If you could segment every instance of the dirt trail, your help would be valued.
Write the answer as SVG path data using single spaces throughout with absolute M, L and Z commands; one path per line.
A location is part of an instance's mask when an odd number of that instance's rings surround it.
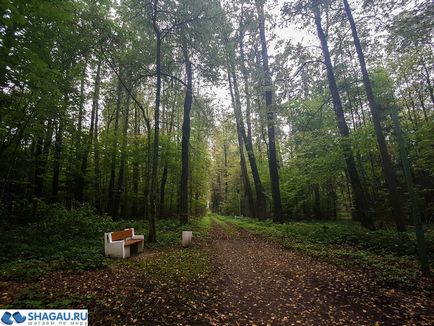
M 223 222 L 213 220 L 213 246 L 215 274 L 224 285 L 221 300 L 225 303 L 222 309 L 228 323 L 250 324 L 321 325 L 375 325 L 377 321 L 382 325 L 432 325 L 434 321 L 434 305 L 428 298 L 420 298 L 390 290 L 373 287 L 372 283 L 363 273 L 357 274 L 339 269 L 329 264 L 316 261 L 293 251 L 283 250 L 269 241 Z
M 410 294 L 378 287 L 364 274 L 341 269 L 329 264 L 319 262 L 297 252 L 282 249 L 270 241 L 217 219 L 213 219 L 210 237 L 195 240 L 193 248 L 183 249 L 177 247 L 147 254 L 142 254 L 131 259 L 115 263 L 108 268 L 76 274 L 65 272 L 50 273 L 33 286 L 37 287 L 47 302 L 70 302 L 70 308 L 88 308 L 91 325 L 291 325 L 375 325 L 377 321 L 382 325 L 434 325 L 434 303 L 429 293 Z M 144 263 L 164 259 L 176 269 L 183 265 L 190 265 L 190 260 L 176 261 L 177 255 L 196 251 L 205 254 L 209 262 L 209 267 L 188 279 L 180 279 L 174 274 L 170 277 L 144 269 Z M 9 306 L 13 300 L 11 287 L 18 289 L 12 282 L 2 282 L 0 286 L 0 306 Z M 37 300 L 33 289 L 31 300 Z M 26 308 L 24 300 L 20 308 Z

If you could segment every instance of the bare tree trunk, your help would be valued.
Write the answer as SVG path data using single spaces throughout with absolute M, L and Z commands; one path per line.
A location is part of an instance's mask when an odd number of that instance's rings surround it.
M 95 192 L 95 206 L 96 210 L 100 213 L 102 209 L 101 199 L 100 170 L 100 162 L 99 143 L 98 139 L 99 109 L 99 103 L 100 85 L 101 63 L 98 63 L 97 70 L 97 81 L 95 85 L 94 95 L 93 102 L 93 106 L 95 107 L 94 122 L 94 137 L 93 141 L 94 145 L 94 154 L 95 176 L 94 190 Z
M 122 86 L 120 78 L 118 78 L 117 91 L 117 101 L 115 110 L 114 133 L 112 145 L 111 159 L 110 178 L 108 189 L 108 211 L 110 212 L 111 216 L 116 217 L 116 211 L 115 213 L 116 206 L 114 202 L 115 200 L 115 194 L 116 188 L 115 190 L 116 167 L 117 153 L 119 133 L 119 121 L 122 99 Z
M 34 193 L 36 197 L 43 197 L 44 193 L 43 191 L 44 185 L 44 178 L 46 171 L 48 155 L 51 147 L 53 131 L 53 121 L 49 119 L 46 133 L 45 137 L 45 141 L 43 137 L 38 137 L 36 144 L 35 158 L 35 162 L 36 168 L 35 166 L 34 187 Z
M 186 94 L 185 93 L 182 133 L 181 173 L 180 200 L 180 220 L 181 224 L 186 224 L 188 221 L 189 212 L 188 201 L 189 160 L 190 125 L 190 114 L 193 100 L 192 93 L 192 68 L 187 47 L 187 44 L 184 43 L 183 47 L 183 51 L 187 81 Z
M 82 124 L 83 124 L 84 106 L 85 98 L 84 94 L 85 88 L 85 81 L 86 73 L 87 63 L 84 64 L 81 80 L 80 83 L 80 100 L 78 116 L 77 129 L 78 141 L 78 145 L 77 143 L 78 146 L 81 140 Z
M 147 124 L 147 143 L 148 143 L 146 155 L 147 155 L 147 159 L 146 172 L 144 188 L 144 215 L 148 220 L 151 219 L 150 214 L 150 189 L 151 165 L 151 152 L 152 134 L 150 124 Z M 153 223 L 154 227 L 155 227 L 155 219 Z
M 158 25 L 158 0 L 154 0 L 152 8 L 152 21 L 153 27 L 156 37 L 156 89 L 154 115 L 154 132 L 153 153 L 151 175 L 151 180 L 149 200 L 149 208 L 150 210 L 148 218 L 149 225 L 148 236 L 148 242 L 156 242 L 156 229 L 155 220 L 157 212 L 158 182 L 159 149 L 160 108 L 161 96 L 161 47 L 162 41 L 160 28 Z
M 251 125 L 251 103 L 249 87 L 249 76 L 247 68 L 245 66 L 245 60 L 243 40 L 243 33 L 240 33 L 240 46 L 241 71 L 243 76 L 244 84 L 244 91 L 246 98 L 246 113 L 247 135 L 244 129 L 244 121 L 241 110 L 241 117 L 240 115 L 241 123 L 241 132 L 244 142 L 252 174 L 255 187 L 256 195 L 256 212 L 254 215 L 260 219 L 265 219 L 265 207 L 266 203 L 265 199 L 264 190 L 260 177 L 257 165 L 253 147 Z
M 369 207 L 364 190 L 363 190 L 359 175 L 357 171 L 353 154 L 351 148 L 349 136 L 349 129 L 346 122 L 341 100 L 338 90 L 330 55 L 328 45 L 324 31 L 321 24 L 321 20 L 320 7 L 314 8 L 315 14 L 315 20 L 318 36 L 320 40 L 325 63 L 327 71 L 328 82 L 339 131 L 342 138 L 341 145 L 344 156 L 353 194 L 354 207 L 353 218 L 360 221 L 364 227 L 371 229 L 375 229 L 375 225 L 371 215 L 369 213 Z
M 127 147 L 128 135 L 129 113 L 130 97 L 128 97 L 125 108 L 124 115 L 124 122 L 122 139 L 121 150 L 121 154 L 117 185 L 115 194 L 114 199 L 114 203 L 113 212 L 115 217 L 119 217 L 119 213 L 120 202 L 122 197 L 126 191 L 124 176 L 125 176 L 125 169 L 127 152 L 126 147 Z
M 230 54 L 227 56 L 228 66 L 228 79 L 230 92 L 236 120 L 236 125 L 238 141 L 239 148 L 240 162 L 241 173 L 244 185 L 245 193 L 247 200 L 249 208 L 249 212 L 250 216 L 255 217 L 255 211 L 252 192 L 249 177 L 247 171 L 246 161 L 244 154 L 244 144 L 242 132 L 242 128 L 244 127 L 244 123 L 241 119 L 241 104 L 236 75 L 234 71 L 235 68 L 233 64 L 231 59 L 229 58 Z
M 224 201 L 227 202 L 228 198 L 228 175 L 229 177 L 228 168 L 228 146 L 226 140 L 225 140 L 223 145 L 224 155 L 224 169 L 225 167 L 224 176 Z
M 273 218 L 275 222 L 283 222 L 282 208 L 281 201 L 277 155 L 275 132 L 275 115 L 273 101 L 272 81 L 268 61 L 268 53 L 265 32 L 265 18 L 262 0 L 256 0 L 256 6 L 258 15 L 260 40 L 262 49 L 261 53 L 262 55 L 262 66 L 264 75 L 263 78 L 263 86 L 265 89 L 265 99 L 267 110 L 268 143 L 268 149 L 269 167 L 273 204 L 273 211 L 274 215 Z
M 165 215 L 165 193 L 167 181 L 168 173 L 168 166 L 167 157 L 164 165 L 162 177 L 161 181 L 160 198 L 159 212 L 159 216 L 162 217 Z M 169 136 L 171 135 L 174 123 L 175 114 L 177 99 L 176 92 L 175 92 L 171 111 L 170 116 L 170 121 L 167 132 Z
M 394 107 L 391 110 L 393 125 L 399 148 L 403 169 L 410 198 L 412 215 L 414 223 L 417 243 L 417 250 L 423 275 L 428 276 L 430 275 L 430 269 L 426 243 L 422 222 L 420 209 L 419 207 L 416 189 L 414 187 L 413 178 L 411 174 L 409 161 L 402 130 L 397 111 L 398 108 Z
M 406 228 L 400 200 L 400 196 L 398 190 L 398 183 L 396 173 L 391 160 L 388 150 L 387 145 L 382 129 L 378 107 L 372 88 L 362 48 L 353 16 L 352 15 L 351 9 L 347 0 L 343 0 L 346 14 L 350 23 L 354 43 L 358 57 L 364 84 L 372 117 L 377 140 L 383 165 L 383 170 L 385 179 L 388 186 L 391 206 L 392 206 L 392 217 L 394 220 L 398 231 L 405 231 Z
M 60 116 L 59 119 L 55 142 L 55 148 L 53 164 L 53 168 L 52 191 L 52 202 L 58 202 L 59 183 L 60 169 L 60 165 L 61 157 L 63 142 L 63 132 L 64 126 L 63 117 Z
M 139 182 L 139 165 L 137 160 L 135 159 L 133 163 L 133 170 L 132 174 L 133 182 L 133 187 L 134 197 L 132 205 L 132 217 L 137 219 L 138 215 L 138 204 Z M 134 107 L 134 146 L 137 153 L 138 143 L 139 128 L 138 119 L 138 108 L 136 104 Z
M 99 97 L 100 79 L 100 71 L 101 73 L 100 65 L 98 65 L 96 74 L 95 79 L 93 99 L 92 106 L 91 117 L 91 121 L 89 133 L 84 145 L 84 150 L 82 151 L 80 171 L 76 181 L 75 199 L 82 204 L 83 201 L 83 195 L 88 164 L 88 160 L 89 152 L 91 148 L 94 137 L 95 123 L 95 117 L 98 104 Z M 82 93 L 81 99 L 82 103 L 79 104 L 82 106 L 84 105 L 84 97 Z M 84 87 L 84 81 L 83 84 Z

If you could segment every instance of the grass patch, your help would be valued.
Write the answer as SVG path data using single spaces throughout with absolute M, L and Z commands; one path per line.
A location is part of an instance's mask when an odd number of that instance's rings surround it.
M 157 278 L 161 281 L 166 282 L 176 282 L 192 280 L 204 274 L 208 271 L 210 257 L 208 252 L 199 248 L 191 247 L 192 248 L 179 249 L 175 249 L 163 254 L 158 258 L 146 261 L 142 263 L 142 267 L 146 273 Z
M 224 220 L 219 216 L 215 215 L 214 216 L 214 221 L 221 227 L 222 227 L 227 234 L 234 236 L 238 235 L 236 229 Z
M 181 242 L 181 237 L 182 231 L 193 231 L 194 238 L 204 238 L 208 237 L 210 226 L 210 218 L 207 216 L 200 218 L 191 218 L 186 225 L 181 225 L 177 219 L 168 219 L 158 220 L 156 223 L 157 234 L 157 238 L 158 242 L 154 244 L 146 244 L 147 247 L 152 248 L 158 248 L 179 245 Z M 141 234 L 147 234 L 147 229 L 142 232 Z
M 311 256 L 334 264 L 339 266 L 369 270 L 380 283 L 391 285 L 411 286 L 420 275 L 416 249 L 414 231 L 399 233 L 393 230 L 384 230 L 370 231 L 361 227 L 352 221 L 290 222 L 282 224 L 276 224 L 270 221 L 261 222 L 253 219 L 245 218 L 219 217 L 221 221 L 229 222 L 258 234 L 271 238 L 280 244 L 285 248 L 298 250 Z M 431 266 L 434 270 L 433 260 L 434 256 L 434 232 L 433 228 L 427 228 L 426 235 L 431 261 Z

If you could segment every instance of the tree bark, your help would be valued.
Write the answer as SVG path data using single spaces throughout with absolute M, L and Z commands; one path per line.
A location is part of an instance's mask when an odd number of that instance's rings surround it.
M 165 214 L 166 209 L 165 204 L 165 192 L 167 183 L 168 171 L 168 161 L 167 156 L 164 165 L 162 177 L 161 181 L 160 198 L 159 213 L 159 217 L 163 217 Z M 170 122 L 167 131 L 170 140 L 174 122 L 175 114 L 177 99 L 176 92 L 175 92 L 170 115 Z
M 100 87 L 101 63 L 98 63 L 97 70 L 97 76 L 96 80 L 93 101 L 93 105 L 95 113 L 94 114 L 94 133 L 93 137 L 94 149 L 94 154 L 95 176 L 94 184 L 95 198 L 95 207 L 97 212 L 101 213 L 102 206 L 101 201 L 101 192 L 100 187 L 101 189 L 100 178 L 100 157 L 99 148 L 98 131 L 99 125 L 98 127 L 99 121 L 99 101 Z
M 44 195 L 44 179 L 46 171 L 47 165 L 47 161 L 49 153 L 51 147 L 53 130 L 53 121 L 50 119 L 48 122 L 45 138 L 45 141 L 43 137 L 38 137 L 36 144 L 35 158 L 36 162 L 34 182 L 34 192 L 36 197 L 42 198 Z
M 115 110 L 114 133 L 112 145 L 111 158 L 110 173 L 110 177 L 108 189 L 108 210 L 112 217 L 116 218 L 116 211 L 115 213 L 116 206 L 114 202 L 115 200 L 115 191 L 116 191 L 115 187 L 116 169 L 117 154 L 119 135 L 119 121 L 122 99 L 122 86 L 120 78 L 118 78 L 117 89 L 117 101 Z
M 115 217 L 118 218 L 119 216 L 119 209 L 122 196 L 126 193 L 125 180 L 124 181 L 125 172 L 125 168 L 127 155 L 127 151 L 128 131 L 129 117 L 130 97 L 128 97 L 127 100 L 124 113 L 124 122 L 122 139 L 121 150 L 121 154 L 119 170 L 116 190 L 114 198 L 114 203 L 113 212 Z
M 88 164 L 88 158 L 94 136 L 95 122 L 95 116 L 98 104 L 99 97 L 100 79 L 100 65 L 98 65 L 95 80 L 93 99 L 92 105 L 91 116 L 91 121 L 90 125 L 89 134 L 85 142 L 84 147 L 81 158 L 81 165 L 79 173 L 76 182 L 75 198 L 78 202 L 83 203 L 83 195 Z M 81 96 L 80 101 L 83 101 L 83 103 L 80 103 L 80 107 L 84 105 L 84 97 L 85 96 Z
M 347 0 L 343 0 L 345 11 L 349 21 L 351 28 L 354 43 L 358 57 L 366 93 L 371 113 L 382 162 L 384 176 L 389 190 L 390 201 L 392 209 L 391 212 L 397 228 L 399 232 L 405 231 L 406 228 L 400 200 L 400 196 L 398 190 L 398 183 L 396 173 L 389 154 L 386 141 L 383 132 L 377 103 L 375 99 L 367 68 L 363 51 L 354 19 L 352 15 L 351 9 Z
M 249 86 L 249 74 L 247 69 L 245 66 L 245 61 L 243 37 L 243 33 L 241 32 L 240 33 L 240 42 L 239 46 L 240 50 L 241 70 L 244 82 L 244 91 L 246 98 L 246 113 L 247 135 L 244 126 L 244 120 L 242 115 L 242 111 L 240 111 L 241 126 L 241 132 L 244 142 L 253 178 L 256 195 L 256 211 L 254 215 L 260 219 L 264 219 L 266 211 L 265 208 L 266 202 L 264 192 L 264 190 L 259 173 L 253 148 L 251 125 L 251 104 Z M 240 31 L 242 30 L 240 26 Z
M 244 154 L 244 144 L 243 137 L 241 129 L 244 127 L 244 123 L 241 119 L 241 104 L 236 75 L 234 71 L 235 68 L 228 54 L 227 58 L 228 64 L 228 76 L 229 88 L 236 121 L 237 136 L 238 140 L 240 160 L 241 175 L 244 184 L 245 194 L 248 203 L 249 211 L 250 216 L 255 217 L 255 211 L 253 199 L 252 191 L 249 178 L 247 171 L 246 161 Z M 240 213 L 241 215 L 241 208 Z
M 59 117 L 58 128 L 56 133 L 55 146 L 54 157 L 53 168 L 52 191 L 52 202 L 58 202 L 59 182 L 60 170 L 61 156 L 63 144 L 63 132 L 64 126 L 63 117 Z
M 180 220 L 181 224 L 185 224 L 188 222 L 189 210 L 188 200 L 189 160 L 190 125 L 190 114 L 193 100 L 192 91 L 192 67 L 187 47 L 184 41 L 183 48 L 183 53 L 185 64 L 185 68 L 187 80 L 186 94 L 185 94 L 183 118 L 182 134 L 181 172 L 180 197 Z
M 365 193 L 362 186 L 355 162 L 351 147 L 349 136 L 349 129 L 346 122 L 341 99 L 339 94 L 327 41 L 321 22 L 320 7 L 314 7 L 315 20 L 318 36 L 320 40 L 327 72 L 327 76 L 330 92 L 332 96 L 332 100 L 339 131 L 342 138 L 341 141 L 341 146 L 344 156 L 353 194 L 354 211 L 352 213 L 354 219 L 360 221 L 363 226 L 369 229 L 374 229 L 375 225 L 371 215 L 369 213 L 369 207 Z
M 139 183 L 139 164 L 136 158 L 133 162 L 132 177 L 134 197 L 132 205 L 132 218 L 137 218 L 138 216 L 138 205 Z M 138 137 L 139 133 L 138 114 L 138 108 L 136 104 L 134 107 L 134 143 L 133 143 L 136 151 L 134 152 L 138 153 Z
M 160 28 L 158 24 L 158 0 L 154 0 L 152 10 L 152 21 L 153 27 L 156 37 L 156 89 L 154 115 L 154 130 L 153 151 L 151 175 L 151 183 L 149 191 L 150 192 L 149 199 L 149 211 L 150 209 L 148 220 L 149 224 L 148 237 L 148 242 L 156 242 L 156 229 L 155 220 L 157 212 L 158 184 L 158 175 L 159 153 L 160 104 L 161 102 L 161 51 L 162 37 Z
M 256 0 L 256 6 L 258 15 L 260 40 L 262 49 L 261 53 L 262 55 L 263 81 L 263 85 L 265 88 L 265 100 L 267 111 L 268 144 L 269 171 L 270 177 L 273 202 L 273 214 L 274 212 L 273 220 L 276 222 L 283 222 L 283 218 L 281 200 L 279 180 L 279 175 L 277 157 L 276 141 L 275 136 L 275 115 L 273 101 L 272 81 L 268 61 L 268 53 L 265 32 L 265 18 L 262 0 Z
M 430 269 L 427 248 L 421 216 L 421 213 L 418 202 L 418 198 L 416 190 L 414 186 L 413 179 L 410 169 L 410 164 L 408 160 L 408 155 L 402 130 L 400 121 L 397 113 L 398 107 L 392 107 L 391 110 L 392 121 L 399 148 L 400 156 L 406 181 L 407 187 L 409 193 L 411 205 L 411 211 L 415 228 L 418 255 L 423 275 L 428 276 L 430 275 Z

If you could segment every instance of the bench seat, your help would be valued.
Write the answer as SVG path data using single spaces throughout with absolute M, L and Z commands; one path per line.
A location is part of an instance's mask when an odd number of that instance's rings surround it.
M 131 253 L 143 252 L 144 248 L 144 235 L 135 235 L 134 228 L 131 228 L 120 231 L 113 232 L 105 233 L 105 255 L 108 257 L 126 258 L 130 257 Z
M 144 240 L 138 239 L 128 239 L 130 240 L 126 240 L 124 241 L 124 245 L 125 247 L 136 244 L 136 243 L 140 243 Z

